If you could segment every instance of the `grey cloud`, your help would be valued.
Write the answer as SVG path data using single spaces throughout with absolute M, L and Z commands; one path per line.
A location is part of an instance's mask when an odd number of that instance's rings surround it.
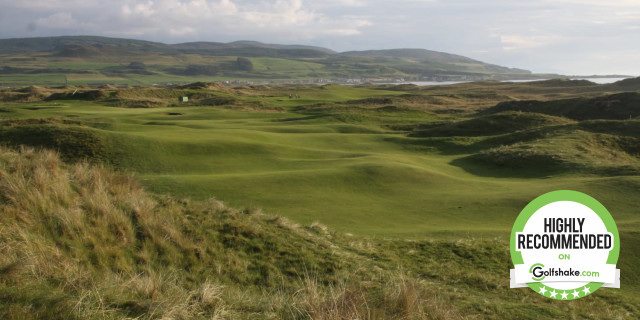
M 552 71 L 569 74 L 604 73 L 621 73 L 640 74 L 634 53 L 640 51 L 639 31 L 640 5 L 637 1 L 559 0 L 514 1 L 510 0 L 399 0 L 394 2 L 378 0 L 332 0 L 322 1 L 300 0 L 97 0 L 44 0 L 16 1 L 0 0 L 0 37 L 13 37 L 87 34 L 137 38 L 172 43 L 188 41 L 230 41 L 243 39 L 270 42 L 322 45 L 339 51 L 406 47 L 423 48 L 466 55 L 483 61 L 542 72 Z

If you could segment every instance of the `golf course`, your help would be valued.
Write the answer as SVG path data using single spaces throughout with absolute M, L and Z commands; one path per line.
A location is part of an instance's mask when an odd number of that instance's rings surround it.
M 185 318 L 204 314 L 224 318 L 376 318 L 633 318 L 640 314 L 639 230 L 640 150 L 640 81 L 636 78 L 608 84 L 562 79 L 518 83 L 490 81 L 431 86 L 371 84 L 355 85 L 224 85 L 206 82 L 168 86 L 119 87 L 111 86 L 15 87 L 0 90 L 0 141 L 4 145 L 2 178 L 15 175 L 37 181 L 36 163 L 56 156 L 69 177 L 58 182 L 90 203 L 91 180 L 77 173 L 79 165 L 126 178 L 103 178 L 113 184 L 136 181 L 130 196 L 146 199 L 135 205 L 124 198 L 128 193 L 105 184 L 105 202 L 114 201 L 111 210 L 125 210 L 116 220 L 92 218 L 94 205 L 77 205 L 88 214 L 70 227 L 68 218 L 47 227 L 47 218 L 24 218 L 13 196 L 5 194 L 3 207 L 17 218 L 5 217 L 5 225 L 28 235 L 18 239 L 3 230 L 2 244 L 17 242 L 59 250 L 60 259 L 80 260 L 87 279 L 62 281 L 54 271 L 29 281 L 33 287 L 49 286 L 34 293 L 20 293 L 15 284 L 30 271 L 20 269 L 18 252 L 4 257 L 0 295 L 3 310 L 28 315 L 31 309 L 46 315 L 55 310 L 82 318 L 85 311 L 95 318 L 161 318 L 174 310 L 168 297 L 178 291 L 190 297 L 204 289 L 191 288 L 217 270 L 213 279 L 222 288 L 214 298 L 201 296 L 197 306 L 181 306 Z M 614 217 L 622 238 L 620 260 L 622 289 L 602 289 L 589 298 L 562 304 L 522 289 L 509 289 L 509 236 L 516 217 L 529 201 L 553 190 L 577 190 L 598 199 Z M 172 285 L 157 284 L 157 293 L 142 291 L 118 292 L 143 274 L 152 282 L 155 276 Z M 139 231 L 144 211 L 136 206 L 155 207 L 160 213 L 148 231 Z M 107 280 L 86 280 L 105 269 L 113 276 Z M 57 200 L 56 207 L 75 206 L 78 200 Z M 52 196 L 45 185 L 40 192 L 55 199 L 66 199 L 64 195 Z M 95 294 L 78 288 L 89 283 L 96 287 Z M 171 275 L 148 274 L 158 267 Z M 56 310 L 44 307 L 55 300 Z M 98 308 L 100 299 L 111 301 Z

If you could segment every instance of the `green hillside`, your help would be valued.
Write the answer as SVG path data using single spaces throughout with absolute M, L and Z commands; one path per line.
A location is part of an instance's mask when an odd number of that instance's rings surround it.
M 26 54 L 34 52 L 54 52 L 64 46 L 70 46 L 74 45 L 92 47 L 110 47 L 123 49 L 134 51 L 152 50 L 153 47 L 157 50 L 162 49 L 169 46 L 159 43 L 139 40 L 112 38 L 92 36 L 65 36 L 61 37 L 18 38 L 8 39 L 0 39 L 0 54 Z
M 387 50 L 377 50 L 351 51 L 342 53 L 342 55 L 356 57 L 396 58 L 425 65 L 429 67 L 440 67 L 444 71 L 466 71 L 471 72 L 483 70 L 487 73 L 500 73 L 511 74 L 515 76 L 519 74 L 524 75 L 531 75 L 530 71 L 526 70 L 511 68 L 488 64 L 462 56 L 446 53 L 422 49 L 391 49 Z
M 197 81 L 221 81 L 244 82 L 254 81 L 283 82 L 307 81 L 305 82 L 392 81 L 397 79 L 436 80 L 534 79 L 542 77 L 557 77 L 557 75 L 535 75 L 528 71 L 489 64 L 457 55 L 420 49 L 405 49 L 358 51 L 339 53 L 329 49 L 311 46 L 266 44 L 253 41 L 238 41 L 229 43 L 199 42 L 168 44 L 138 40 L 85 36 L 66 36 L 62 37 L 0 39 L 0 86 L 112 84 L 144 85 L 174 83 L 191 83 Z M 242 66 L 237 63 L 239 58 L 247 62 Z

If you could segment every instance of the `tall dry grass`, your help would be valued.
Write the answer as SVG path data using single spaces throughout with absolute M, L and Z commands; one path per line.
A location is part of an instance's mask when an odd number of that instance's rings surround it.
M 527 313 L 521 301 L 535 301 L 535 293 L 509 292 L 495 283 L 504 280 L 498 275 L 475 271 L 495 265 L 473 265 L 480 260 L 461 257 L 460 249 L 470 258 L 493 251 L 495 247 L 453 244 L 430 242 L 422 248 L 436 255 L 426 260 L 415 252 L 416 242 L 389 241 L 337 234 L 318 222 L 305 228 L 285 218 L 269 216 L 258 209 L 235 210 L 214 199 L 198 201 L 154 195 L 146 192 L 131 174 L 117 173 L 103 166 L 81 162 L 73 164 L 62 163 L 55 152 L 25 148 L 16 150 L 0 148 L 0 319 L 390 319 L 420 319 L 511 318 Z M 617 295 L 594 301 L 598 308 L 586 315 L 595 318 L 606 315 L 618 318 L 635 315 L 632 303 Z M 560 313 L 554 305 L 536 302 L 547 316 Z M 435 268 L 448 268 L 445 276 L 438 278 Z M 502 266 L 503 260 L 490 262 Z M 427 280 L 419 274 L 431 275 Z
M 61 162 L 56 152 L 23 147 L 18 150 L 0 148 L 0 296 L 10 296 L 14 303 L 1 304 L 0 315 L 23 318 L 154 319 L 233 318 L 247 310 L 259 309 L 260 318 L 317 319 L 410 319 L 451 318 L 452 314 L 424 290 L 424 286 L 408 278 L 388 275 L 382 291 L 364 283 L 359 276 L 345 274 L 330 281 L 322 274 L 311 275 L 304 269 L 301 276 L 286 278 L 282 274 L 283 288 L 260 289 L 240 283 L 223 286 L 215 276 L 224 275 L 237 281 L 257 281 L 252 264 L 271 261 L 267 252 L 265 256 L 255 254 L 265 246 L 278 250 L 286 250 L 296 262 L 303 256 L 302 264 L 323 265 L 316 255 L 327 255 L 329 266 L 342 259 L 348 260 L 356 257 L 352 253 L 342 252 L 332 240 L 335 235 L 325 226 L 317 223 L 305 228 L 284 218 L 268 216 L 256 208 L 239 211 L 228 208 L 216 200 L 203 201 L 179 200 L 149 195 L 130 174 L 117 173 L 103 166 L 81 162 L 69 165 Z M 214 233 L 202 224 L 205 220 L 219 230 Z M 195 218 L 194 213 L 202 214 L 201 221 Z M 330 250 L 311 249 L 319 245 Z M 290 249 L 277 249 L 281 245 Z
M 186 283 L 183 274 L 173 272 L 168 268 L 139 267 L 135 253 L 145 247 L 162 248 L 177 246 L 177 250 L 186 248 L 190 245 L 180 230 L 181 210 L 176 206 L 160 207 L 157 201 L 143 190 L 130 175 L 116 173 L 101 166 L 90 165 L 85 162 L 69 165 L 62 164 L 56 152 L 23 147 L 18 150 L 0 149 L 0 283 L 4 296 L 10 296 L 14 301 L 0 309 L 0 316 L 19 318 L 86 318 L 119 319 L 125 316 L 143 319 L 188 319 L 204 317 L 216 319 L 224 317 L 226 308 L 220 297 L 222 287 L 210 281 Z

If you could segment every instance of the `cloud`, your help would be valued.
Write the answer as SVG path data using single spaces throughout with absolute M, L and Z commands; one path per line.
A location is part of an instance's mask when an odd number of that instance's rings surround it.
M 318 20 L 318 17 L 313 13 L 303 8 L 303 4 L 301 0 L 277 0 L 273 4 L 259 8 L 261 10 L 250 10 L 239 12 L 239 16 L 248 22 L 253 23 L 262 28 L 278 28 L 284 26 L 304 25 Z
M 362 28 L 372 24 L 366 18 L 347 12 L 337 13 L 331 9 L 346 7 L 359 8 L 367 5 L 366 0 L 329 0 L 325 2 L 317 2 L 306 0 L 267 0 L 259 1 L 237 0 L 53 0 L 12 1 L 0 0 L 0 11 L 16 10 L 27 16 L 31 16 L 31 22 L 37 25 L 37 32 L 45 35 L 57 29 L 61 33 L 66 30 L 68 34 L 96 34 L 112 36 L 139 36 L 166 41 L 179 41 L 186 37 L 191 40 L 216 40 L 228 38 L 254 39 L 266 35 L 274 41 L 286 41 L 307 40 L 325 36 L 350 36 L 360 34 Z
M 555 44 L 561 42 L 563 39 L 563 37 L 554 35 L 537 35 L 533 36 L 511 35 L 501 35 L 500 40 L 503 46 L 503 49 L 508 51 L 515 50 L 523 50 L 527 49 L 538 48 Z
M 103 0 L 38 0 L 22 1 L 0 0 L 0 7 L 4 7 L 15 8 L 25 10 L 43 11 L 46 10 L 50 11 L 53 10 L 66 10 L 84 7 L 93 7 L 102 4 Z
M 67 12 L 58 12 L 60 13 L 55 13 L 45 18 L 41 18 L 36 20 L 35 25 L 31 28 L 35 30 L 35 26 L 54 29 L 70 29 L 83 27 L 81 23 L 73 17 L 71 13 Z
M 173 28 L 169 29 L 169 33 L 173 36 L 183 36 L 187 35 L 196 34 L 197 30 L 193 28 L 189 27 L 179 27 L 177 28 Z
M 407 47 L 428 49 L 464 55 L 491 63 L 542 71 L 555 71 L 567 67 L 566 73 L 592 73 L 597 68 L 601 70 L 616 65 L 616 70 L 621 70 L 623 65 L 628 65 L 628 72 L 640 73 L 636 60 L 631 59 L 626 52 L 640 52 L 640 41 L 634 41 L 640 28 L 640 0 L 538 0 L 524 1 L 502 0 L 400 0 L 393 2 L 382 0 L 77 0 L 32 0 L 26 1 L 0 0 L 0 37 L 46 36 L 84 34 L 134 38 L 171 43 L 194 41 L 216 41 L 255 40 L 274 43 L 297 43 L 324 46 L 340 51 Z M 612 60 L 602 59 L 603 53 L 616 58 Z
M 352 7 L 362 7 L 367 5 L 368 4 L 366 1 L 360 0 L 338 0 L 337 2 L 338 5 L 342 5 Z
M 584 6 L 612 7 L 633 7 L 640 8 L 640 3 L 636 0 L 617 0 L 613 1 L 609 0 L 547 0 L 543 2 L 558 4 L 566 4 Z
M 123 5 L 121 11 L 124 16 L 137 16 L 148 17 L 152 16 L 155 12 L 153 8 L 153 1 L 148 1 L 150 2 L 136 4 L 132 6 L 128 4 Z

